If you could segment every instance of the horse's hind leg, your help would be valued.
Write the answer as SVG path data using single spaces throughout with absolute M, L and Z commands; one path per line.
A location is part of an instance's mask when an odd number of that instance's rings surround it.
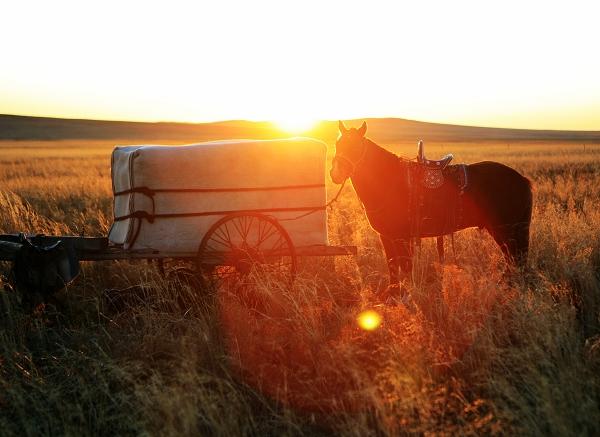
M 515 225 L 514 230 L 514 247 L 512 256 L 515 261 L 517 267 L 522 270 L 526 267 L 527 263 L 528 254 L 529 246 L 529 233 L 530 223 L 528 222 L 526 223 L 522 223 Z
M 519 224 L 505 225 L 494 227 L 488 230 L 496 242 L 500 247 L 509 265 L 522 270 L 526 266 L 529 246 L 529 223 L 517 223 Z
M 436 239 L 437 250 L 440 264 L 443 264 L 445 260 L 444 253 L 444 236 L 437 236 Z
M 397 285 L 399 282 L 399 277 L 400 259 L 398 254 L 396 251 L 396 247 L 392 238 L 387 237 L 383 235 L 380 235 L 381 242 L 382 242 L 385 254 L 387 264 L 389 272 L 389 278 L 390 286 Z
M 409 240 L 399 239 L 394 240 L 399 263 L 402 279 L 412 276 L 412 271 L 413 263 L 412 265 L 413 249 L 412 242 Z

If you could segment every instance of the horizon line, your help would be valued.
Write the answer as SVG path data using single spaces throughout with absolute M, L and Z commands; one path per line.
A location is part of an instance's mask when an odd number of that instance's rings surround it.
M 221 119 L 209 121 L 188 121 L 166 120 L 128 120 L 118 119 L 96 118 L 63 117 L 53 116 L 22 114 L 12 114 L 0 113 L 0 116 L 52 119 L 55 120 L 63 120 L 80 121 L 126 123 L 165 124 L 203 125 L 238 122 L 254 123 L 259 124 L 264 123 L 277 124 L 277 120 L 251 119 L 236 118 L 228 119 Z M 525 131 L 548 132 L 567 132 L 590 133 L 600 133 L 600 129 L 596 130 L 560 129 L 530 128 L 501 127 L 495 126 L 487 126 L 468 124 L 456 124 L 444 122 L 420 120 L 395 116 L 370 116 L 363 117 L 336 119 L 315 119 L 315 126 L 319 123 L 334 123 L 340 120 L 345 122 L 349 122 L 365 120 L 400 120 L 409 122 L 445 126 L 453 126 L 467 128 L 493 129 L 502 130 Z M 315 127 L 306 130 L 307 132 L 315 129 Z

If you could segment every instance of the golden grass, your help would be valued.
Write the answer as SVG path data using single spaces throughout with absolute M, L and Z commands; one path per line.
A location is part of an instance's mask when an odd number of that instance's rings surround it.
M 474 229 L 458 233 L 445 266 L 437 264 L 433 242 L 426 242 L 417 257 L 411 289 L 416 307 L 376 306 L 371 294 L 386 283 L 385 264 L 377 235 L 369 228 L 352 189 L 346 189 L 329 216 L 331 243 L 358 245 L 358 257 L 303 262 L 303 271 L 292 289 L 265 283 L 256 290 L 260 307 L 250 310 L 238 296 L 200 288 L 184 278 L 165 280 L 145 262 L 101 262 L 84 264 L 82 275 L 40 316 L 21 310 L 11 289 L 0 292 L 0 427 L 2 435 L 78 434 L 254 435 L 263 434 L 309 435 L 318 434 L 366 435 L 445 434 L 592 435 L 600 431 L 600 213 L 599 209 L 600 145 L 556 143 L 426 144 L 430 157 L 452 152 L 458 161 L 496 160 L 515 167 L 533 181 L 535 199 L 529 263 L 532 271 L 511 286 L 502 281 L 503 259 L 490 237 Z M 105 235 L 112 218 L 109 153 L 112 146 L 101 142 L 0 142 L 0 232 L 33 231 L 55 234 Z M 372 331 L 360 330 L 355 317 L 371 308 L 383 317 L 380 327 Z M 407 156 L 414 155 L 415 144 L 395 144 L 389 148 Z M 119 293 L 104 291 L 140 284 L 144 286 Z

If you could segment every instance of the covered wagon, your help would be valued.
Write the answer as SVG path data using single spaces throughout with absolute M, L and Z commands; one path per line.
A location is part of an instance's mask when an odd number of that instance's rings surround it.
M 282 140 L 239 140 L 212 142 L 183 146 L 127 146 L 115 148 L 112 155 L 112 176 L 114 196 L 114 223 L 109 234 L 109 243 L 128 249 L 149 249 L 165 252 L 196 252 L 202 239 L 216 222 L 229 214 L 242 212 L 268 215 L 280 222 L 296 246 L 327 245 L 327 232 L 325 174 L 326 145 L 322 142 L 307 138 L 295 138 Z
M 116 147 L 112 153 L 111 168 L 114 203 L 114 221 L 107 237 L 57 236 L 14 234 L 0 235 L 0 260 L 14 261 L 21 288 L 40 291 L 44 295 L 50 294 L 77 276 L 80 261 L 127 259 L 158 260 L 160 267 L 165 258 L 192 262 L 202 275 L 240 277 L 246 277 L 258 264 L 267 270 L 294 276 L 297 256 L 325 256 L 356 254 L 356 247 L 328 245 L 327 227 L 326 162 L 326 144 L 307 138 L 270 140 L 227 140 L 180 146 L 141 145 Z

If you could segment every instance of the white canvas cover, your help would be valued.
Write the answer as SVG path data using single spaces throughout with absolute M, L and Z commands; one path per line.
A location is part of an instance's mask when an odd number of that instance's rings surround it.
M 308 137 L 276 140 L 231 140 L 180 146 L 143 145 L 139 146 L 117 146 L 113 151 L 111 164 L 115 220 L 109 233 L 110 244 L 129 249 L 152 249 L 167 252 L 195 252 L 209 227 L 229 211 L 268 210 L 263 213 L 279 219 L 294 218 L 305 213 L 307 207 L 323 207 L 326 202 L 325 175 L 326 145 Z M 326 211 L 321 209 L 300 219 L 280 222 L 288 232 L 295 246 L 318 245 L 327 244 Z M 146 213 L 154 216 L 163 214 L 212 213 L 204 216 L 163 218 L 121 218 L 135 214 L 140 215 Z M 283 208 L 291 211 L 268 211 Z M 194 192 L 190 190 L 210 190 L 202 192 Z

